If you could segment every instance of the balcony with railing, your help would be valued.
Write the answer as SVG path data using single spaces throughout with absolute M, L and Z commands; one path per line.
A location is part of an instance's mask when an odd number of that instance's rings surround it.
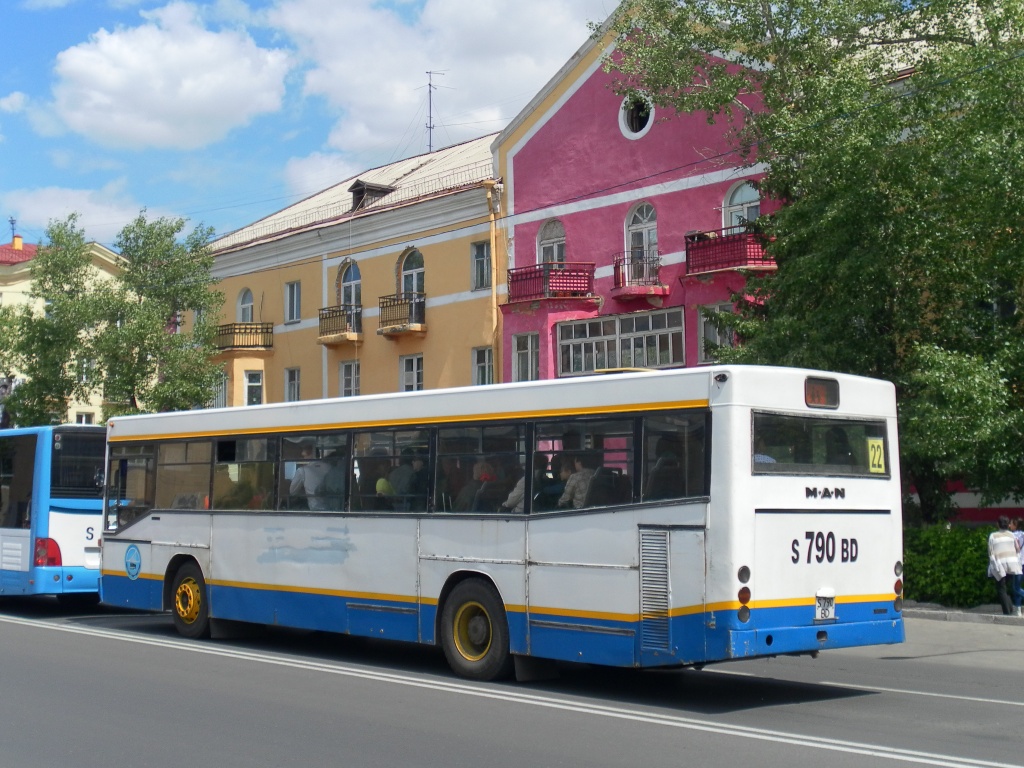
M 422 334 L 426 332 L 425 315 L 425 294 L 417 292 L 405 292 L 381 297 L 379 303 L 380 324 L 377 331 L 378 335 L 391 336 L 397 336 L 405 334 Z
M 214 345 L 223 352 L 240 351 L 252 351 L 267 350 L 273 348 L 273 323 L 259 323 L 237 322 L 218 326 Z
M 686 256 L 687 274 L 697 274 L 739 269 L 771 270 L 776 268 L 775 262 L 765 251 L 767 241 L 765 236 L 750 226 L 740 226 L 688 235 Z
M 542 264 L 508 270 L 508 303 L 565 298 L 593 298 L 595 263 L 566 262 L 547 262 Z
M 340 345 L 350 343 L 356 345 L 362 344 L 362 309 L 360 305 L 351 304 L 328 307 L 319 309 L 319 320 L 318 343 L 327 346 Z
M 622 299 L 668 295 L 669 287 L 660 281 L 661 260 L 657 249 L 633 249 L 613 256 L 614 274 L 614 284 L 612 295 Z

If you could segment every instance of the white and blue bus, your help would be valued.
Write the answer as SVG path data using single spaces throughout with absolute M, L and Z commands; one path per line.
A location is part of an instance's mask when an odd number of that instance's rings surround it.
M 0 430 L 0 596 L 55 595 L 63 601 L 97 599 L 100 561 L 100 542 L 103 526 L 102 497 L 106 431 L 103 427 L 68 425 Z
M 137 609 L 170 610 L 180 633 L 206 637 L 221 619 L 440 645 L 456 673 L 475 679 L 499 678 L 530 657 L 632 667 L 666 667 L 902 641 L 902 528 L 894 387 L 889 382 L 785 368 L 717 366 L 111 419 L 108 425 L 107 511 L 101 584 L 103 602 Z

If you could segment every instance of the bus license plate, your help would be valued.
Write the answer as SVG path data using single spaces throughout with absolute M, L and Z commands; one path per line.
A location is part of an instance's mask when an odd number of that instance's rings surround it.
M 820 596 L 816 596 L 815 617 L 815 621 L 829 621 L 835 619 L 835 596 Z

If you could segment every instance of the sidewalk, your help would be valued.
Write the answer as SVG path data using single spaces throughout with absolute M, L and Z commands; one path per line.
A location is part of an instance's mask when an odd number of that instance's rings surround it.
M 997 604 L 983 605 L 965 609 L 950 608 L 936 604 L 924 603 L 917 603 L 909 600 L 904 602 L 903 615 L 907 618 L 920 618 L 932 620 L 977 623 L 997 624 L 1018 626 L 1024 629 L 1024 618 L 1003 615 L 1001 607 Z

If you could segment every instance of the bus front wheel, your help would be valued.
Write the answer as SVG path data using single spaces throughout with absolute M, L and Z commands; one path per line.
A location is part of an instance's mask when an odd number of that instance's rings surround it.
M 445 602 L 442 614 L 442 645 L 447 660 L 452 669 L 461 676 L 482 681 L 498 679 L 509 676 L 513 666 L 513 659 L 509 649 L 509 633 L 506 614 L 498 593 L 490 584 L 477 578 L 458 583 Z
M 176 572 L 172 587 L 172 613 L 176 629 L 182 635 L 189 638 L 205 637 L 209 635 L 209 615 L 206 585 L 201 569 L 194 563 L 189 562 L 181 566 Z

